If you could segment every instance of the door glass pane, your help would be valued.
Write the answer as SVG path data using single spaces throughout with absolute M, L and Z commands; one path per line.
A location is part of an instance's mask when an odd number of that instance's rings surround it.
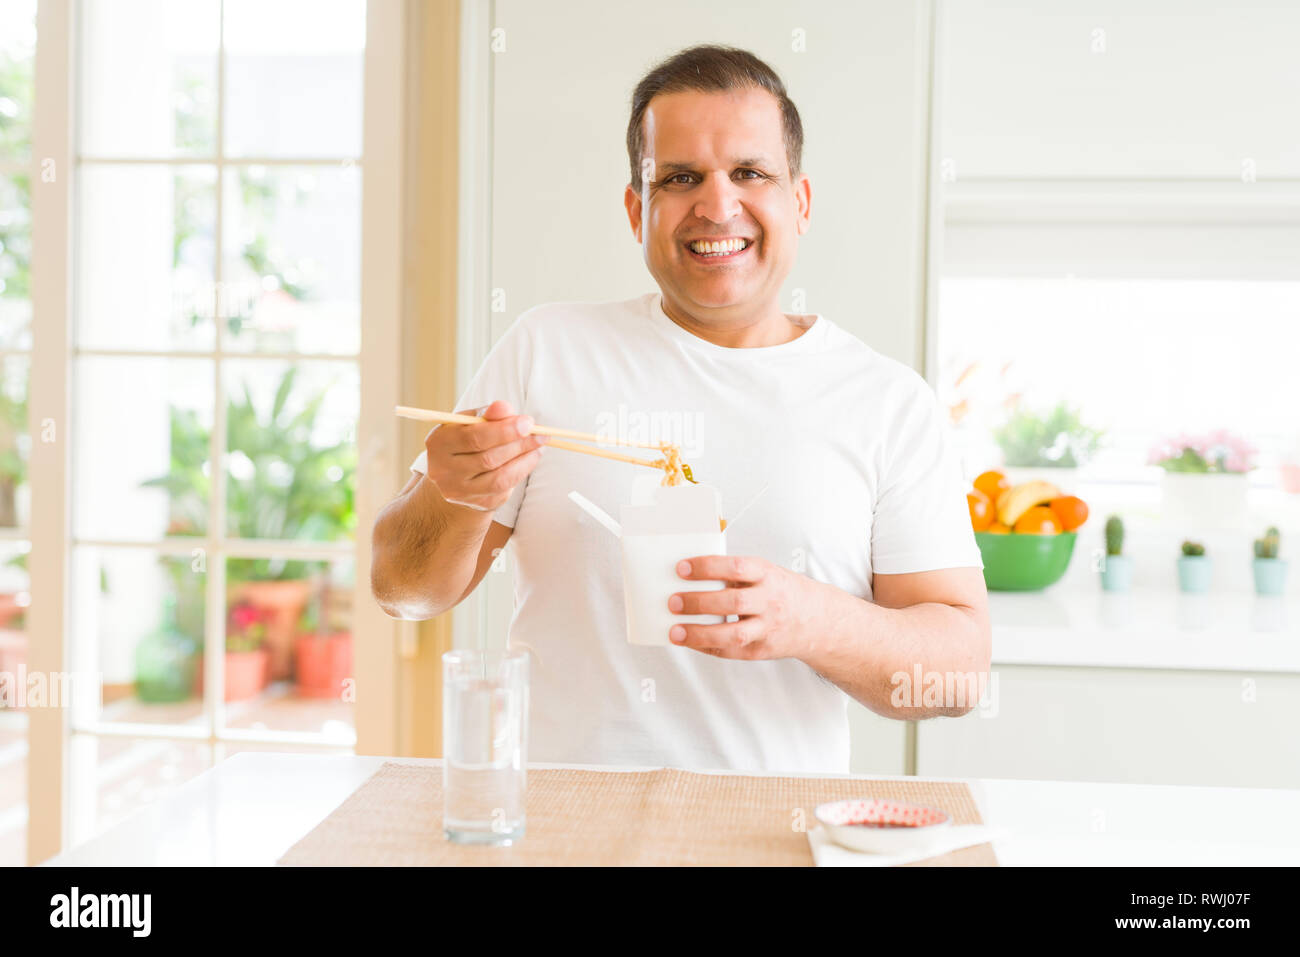
M 352 558 L 329 562 L 274 559 L 230 558 L 227 562 L 227 588 L 226 725 L 236 728 L 317 733 L 345 745 L 355 743 L 352 601 L 355 576 Z
M 6 0 L 0 7 L 0 161 L 27 161 L 31 154 L 31 117 L 32 113 L 36 32 L 35 16 L 36 0 Z
M 78 359 L 73 364 L 75 421 L 73 461 L 78 470 L 72 497 L 74 536 L 84 539 L 146 541 L 171 536 L 202 535 L 206 532 L 210 465 L 208 455 L 213 413 L 213 374 L 210 360 L 151 358 L 108 358 L 91 356 Z
M 226 363 L 223 376 L 228 394 L 227 532 L 232 538 L 349 541 L 354 533 L 355 432 L 359 409 L 359 375 L 354 362 L 306 362 L 294 364 L 279 361 L 249 360 Z
M 212 349 L 214 308 L 230 308 L 227 296 L 218 294 L 213 282 L 215 231 L 215 167 L 117 166 L 85 165 L 79 175 L 77 248 L 78 293 L 75 297 L 78 344 L 83 348 L 158 350 Z
M 30 513 L 30 488 L 28 477 L 31 438 L 28 432 L 28 384 L 29 358 L 24 355 L 9 355 L 0 359 L 0 528 L 26 528 Z
M 201 660 L 204 635 L 206 556 L 198 546 L 188 555 L 163 555 L 145 548 L 77 546 L 72 556 L 72 655 L 76 673 L 97 675 L 102 683 L 102 715 L 78 715 L 79 725 L 95 719 L 116 723 L 179 724 L 204 727 Z
M 32 312 L 30 299 L 31 225 L 30 180 L 26 174 L 16 173 L 8 176 L 0 175 L 0 348 L 29 349 L 31 345 L 30 325 Z
M 339 168 L 240 166 L 226 170 L 224 188 L 223 279 L 237 295 L 233 298 L 227 347 L 232 350 L 356 354 L 360 345 L 360 171 L 357 167 Z
M 80 68 L 80 152 L 85 156 L 150 158 L 215 154 L 217 53 L 219 41 L 219 3 L 215 0 L 112 0 L 79 4 L 81 31 Z
M 361 150 L 363 58 L 365 39 L 365 3 L 361 0 L 225 0 L 226 102 L 224 125 L 227 155 L 238 157 L 356 158 Z

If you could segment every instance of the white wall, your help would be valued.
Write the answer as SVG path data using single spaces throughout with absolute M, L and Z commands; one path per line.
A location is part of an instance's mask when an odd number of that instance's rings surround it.
M 1300 97 L 1300 4 L 1287 0 L 943 0 L 937 55 L 943 63 L 941 156 L 950 159 L 957 182 L 978 178 L 1241 179 L 1243 160 L 1252 160 L 1258 181 L 1300 177 L 1300 138 L 1296 134 L 1296 105 Z

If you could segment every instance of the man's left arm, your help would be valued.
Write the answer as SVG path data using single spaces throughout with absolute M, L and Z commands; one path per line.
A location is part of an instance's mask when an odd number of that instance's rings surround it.
M 723 590 L 679 593 L 669 601 L 672 612 L 739 616 L 737 621 L 718 624 L 679 624 L 670 633 L 673 642 L 721 657 L 749 660 L 796 657 L 874 712 L 890 718 L 909 719 L 962 715 L 973 709 L 988 684 L 991 653 L 991 632 L 986 588 L 981 568 L 958 567 L 902 574 L 876 574 L 873 579 L 874 601 L 867 601 L 754 556 L 703 556 L 679 563 L 678 574 L 685 580 L 723 580 Z

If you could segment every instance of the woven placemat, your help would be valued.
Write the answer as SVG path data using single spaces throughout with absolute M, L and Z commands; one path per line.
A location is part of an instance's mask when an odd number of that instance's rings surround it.
M 442 830 L 442 767 L 387 763 L 276 862 L 286 866 L 628 866 L 812 866 L 813 859 L 805 829 L 817 825 L 811 811 L 820 802 L 855 797 L 889 798 L 942 808 L 959 824 L 983 824 L 969 789 L 960 782 L 888 781 L 702 774 L 674 769 L 634 772 L 530 768 L 527 783 L 525 839 L 510 847 L 461 846 L 445 839 Z M 982 843 L 908 866 L 997 866 L 992 846 Z

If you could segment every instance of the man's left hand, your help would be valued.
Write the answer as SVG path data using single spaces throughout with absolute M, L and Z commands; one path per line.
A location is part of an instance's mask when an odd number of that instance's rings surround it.
M 710 555 L 679 561 L 676 572 L 682 579 L 697 581 L 722 581 L 726 586 L 722 590 L 677 592 L 669 598 L 669 611 L 686 615 L 739 616 L 737 621 L 713 624 L 677 623 L 670 631 L 671 642 L 723 658 L 750 660 L 805 657 L 817 623 L 827 615 L 836 589 L 786 569 L 760 557 Z

